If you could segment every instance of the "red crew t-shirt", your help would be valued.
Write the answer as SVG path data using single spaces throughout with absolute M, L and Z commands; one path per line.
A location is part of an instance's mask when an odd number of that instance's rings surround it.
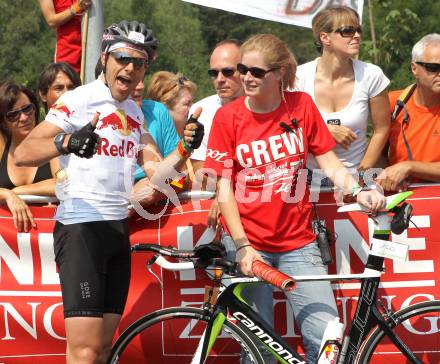
M 285 92 L 286 103 L 282 102 L 278 108 L 272 112 L 263 114 L 254 113 L 247 109 L 244 96 L 219 109 L 215 115 L 209 138 L 205 168 L 213 170 L 217 175 L 232 179 L 237 203 L 243 226 L 249 240 L 256 249 L 271 252 L 283 252 L 303 247 L 315 239 L 310 227 L 311 204 L 309 200 L 309 191 L 306 185 L 306 163 L 308 152 L 318 156 L 329 151 L 336 145 L 318 110 L 308 94 L 301 92 Z M 289 125 L 292 131 L 286 131 L 279 123 Z M 298 129 L 291 123 L 291 119 L 297 119 Z

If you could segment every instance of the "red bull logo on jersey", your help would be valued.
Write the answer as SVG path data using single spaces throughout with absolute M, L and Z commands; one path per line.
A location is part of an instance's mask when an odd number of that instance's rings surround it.
M 72 113 L 65 104 L 66 103 L 61 102 L 57 102 L 59 103 L 55 103 L 51 108 L 50 111 L 63 113 L 66 114 L 67 117 L 70 117 Z
M 99 122 L 96 128 L 98 130 L 109 128 L 116 130 L 123 136 L 127 136 L 134 132 L 140 133 L 140 124 L 129 116 L 125 114 L 125 111 L 121 109 L 117 109 L 116 111 L 102 118 Z
M 135 143 L 129 140 L 121 140 L 119 145 L 111 143 L 107 138 L 103 137 L 102 136 L 101 141 L 96 154 L 101 155 L 116 157 L 123 157 L 136 158 L 137 154 L 135 150 Z

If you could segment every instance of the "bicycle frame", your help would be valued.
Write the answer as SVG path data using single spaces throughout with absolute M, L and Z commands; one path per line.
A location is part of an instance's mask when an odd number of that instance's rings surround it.
M 230 284 L 219 297 L 212 316 L 205 333 L 201 358 L 206 358 L 212 347 L 224 321 L 228 314 L 241 324 L 252 338 L 262 343 L 280 363 L 306 364 L 304 358 L 289 345 L 273 328 L 262 320 L 259 316 L 246 302 L 241 295 L 242 290 L 253 285 L 266 284 L 262 282 L 240 282 Z M 376 273 L 371 268 L 365 270 L 364 274 L 313 276 L 301 276 L 295 277 L 296 282 L 307 281 L 327 280 L 331 281 L 340 280 L 361 280 L 362 282 L 359 299 L 355 315 L 350 327 L 348 335 L 344 338 L 344 345 L 337 363 L 353 363 L 361 344 L 370 331 L 376 324 L 385 323 L 380 313 L 375 306 L 377 289 L 379 285 L 381 272 Z
M 384 257 L 371 254 L 370 250 L 363 274 L 307 276 L 298 276 L 292 277 L 298 282 L 325 280 L 329 281 L 348 280 L 361 280 L 360 292 L 355 314 L 348 331 L 344 338 L 342 348 L 337 363 L 342 364 L 350 364 L 354 362 L 363 342 L 373 328 L 378 325 L 385 329 L 387 335 L 390 339 L 401 351 L 404 355 L 414 363 L 419 362 L 402 341 L 390 329 L 384 316 L 377 307 L 376 296 L 383 270 Z M 202 339 L 203 341 L 200 364 L 204 363 L 215 341 L 228 314 L 241 324 L 252 339 L 263 344 L 272 355 L 281 363 L 285 364 L 298 363 L 307 363 L 298 353 L 292 349 L 284 339 L 279 335 L 266 323 L 258 315 L 245 301 L 241 295 L 242 290 L 250 285 L 263 284 L 265 282 L 246 282 L 240 281 L 228 286 L 219 297 L 215 305 L 213 314 Z M 383 212 L 374 218 L 375 226 L 373 238 L 388 241 L 391 233 L 389 217 Z M 232 278 L 232 282 L 241 280 Z

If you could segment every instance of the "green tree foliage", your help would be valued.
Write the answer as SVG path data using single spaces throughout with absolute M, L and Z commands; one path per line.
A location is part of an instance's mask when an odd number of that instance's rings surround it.
M 411 51 L 414 44 L 423 36 L 430 33 L 438 32 L 438 16 L 436 15 L 440 10 L 440 2 L 436 1 L 400 0 L 389 0 L 379 1 L 372 1 L 376 35 L 377 41 L 376 50 L 379 65 L 391 81 L 390 89 L 397 89 L 402 88 L 413 82 L 414 82 L 410 68 L 411 56 Z M 364 22 L 365 30 L 362 45 L 361 59 L 372 62 L 374 58 L 374 53 L 367 9 L 363 10 L 365 15 Z
M 23 83 L 33 88 L 36 86 L 39 74 L 44 66 L 53 58 L 55 47 L 55 34 L 45 22 L 40 13 L 37 1 L 21 0 L 10 1 L 4 0 L 0 0 L 0 46 L 0 80 L 9 79 L 13 79 Z
M 312 30 L 295 26 L 263 20 L 241 15 L 229 13 L 224 11 L 203 7 L 200 10 L 200 19 L 205 41 L 210 52 L 214 48 L 216 43 L 227 38 L 235 38 L 244 41 L 252 35 L 260 33 L 270 33 L 274 34 L 288 43 L 290 48 L 298 58 L 299 64 L 309 60 L 317 55 L 313 45 Z

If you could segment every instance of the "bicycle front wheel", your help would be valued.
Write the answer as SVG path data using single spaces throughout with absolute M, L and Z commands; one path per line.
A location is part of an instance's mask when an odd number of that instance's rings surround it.
M 389 324 L 392 330 L 404 343 L 409 350 L 414 354 L 417 359 L 413 361 L 408 359 L 394 344 L 380 327 L 375 328 L 363 346 L 359 355 L 358 363 L 366 364 L 369 363 L 373 364 L 377 363 L 384 364 L 396 363 L 400 364 L 409 363 L 421 363 L 425 364 L 440 363 L 440 337 L 439 333 L 440 317 L 440 301 L 436 300 L 415 304 L 394 313 L 395 323 Z
M 209 319 L 201 308 L 184 308 L 176 307 L 159 310 L 145 316 L 136 321 L 122 333 L 113 346 L 110 358 L 108 363 L 114 364 L 119 363 L 124 364 L 133 363 L 140 364 L 144 363 L 153 364 L 171 363 L 190 364 Z M 245 351 L 254 364 L 265 364 L 255 344 L 242 329 L 231 321 L 226 320 L 222 330 L 217 339 L 206 362 L 210 364 L 217 363 L 227 364 L 239 362 L 240 355 Z

